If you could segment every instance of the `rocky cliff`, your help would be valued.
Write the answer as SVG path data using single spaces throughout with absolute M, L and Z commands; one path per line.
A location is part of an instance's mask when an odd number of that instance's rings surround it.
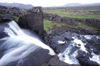
M 19 16 L 24 14 L 27 13 L 26 10 L 15 7 L 12 7 L 0 6 L 0 14 L 3 15 L 8 14 L 14 16 Z
M 100 28 L 100 20 L 94 19 L 85 19 L 73 18 L 65 17 L 61 17 L 57 15 L 53 14 L 50 14 L 44 13 L 44 18 L 50 20 L 50 21 L 61 22 L 66 23 L 70 25 L 78 25 L 79 22 L 85 23 L 91 26 L 93 26 L 99 28 Z
M 28 10 L 28 13 L 20 17 L 18 23 L 20 27 L 24 28 L 29 29 L 34 32 L 40 36 L 42 37 L 40 38 L 43 38 L 45 34 L 45 31 L 43 25 L 44 27 L 43 20 L 43 15 L 42 8 L 40 7 L 35 7 L 32 9 Z

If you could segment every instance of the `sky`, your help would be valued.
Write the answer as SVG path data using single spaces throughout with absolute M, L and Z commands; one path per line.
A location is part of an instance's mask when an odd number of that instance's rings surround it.
M 100 0 L 0 0 L 0 2 L 14 3 L 19 3 L 28 4 L 32 4 L 34 6 L 39 6 L 46 7 L 57 6 L 61 6 L 65 5 L 69 3 L 76 3 L 87 4 L 96 3 L 100 3 Z

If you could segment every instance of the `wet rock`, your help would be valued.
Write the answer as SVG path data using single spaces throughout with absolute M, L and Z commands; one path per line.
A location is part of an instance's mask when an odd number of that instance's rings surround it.
M 88 40 L 87 39 L 88 42 L 86 46 L 87 49 L 91 49 L 92 48 L 94 50 L 89 50 L 89 51 L 93 52 L 92 51 L 96 54 L 100 54 L 99 50 L 100 52 L 100 45 L 98 39 L 97 41 L 95 37 L 95 41 L 94 39 Z
M 46 63 L 42 64 L 42 66 L 79 66 L 81 65 L 69 64 L 68 64 L 59 60 L 60 59 L 56 56 L 54 56 Z
M 53 55 L 55 55 L 55 53 L 52 49 L 43 43 L 42 44 L 41 40 L 37 39 L 34 35 L 33 33 L 29 32 L 29 34 L 26 33 L 26 35 L 17 24 L 16 22 L 12 21 L 9 22 L 4 23 L 0 23 L 0 66 L 39 66 L 44 63 L 48 61 Z M 52 51 L 50 54 L 49 51 L 49 50 L 53 51 L 54 54 L 52 55 Z M 29 35 L 32 34 L 32 35 L 30 38 Z M 1 38 L 1 34 L 3 35 Z M 38 43 L 39 41 L 39 45 Z M 48 49 L 46 48 L 48 47 Z M 2 33 L 3 32 L 5 33 Z
M 2 22 L 8 22 L 13 20 L 11 15 L 5 15 L 1 17 L 0 18 L 0 22 L 4 23 Z
M 96 35 L 88 35 L 90 36 L 85 35 L 81 35 L 76 33 L 66 32 L 62 32 L 62 33 L 55 35 L 54 35 L 50 38 L 53 43 L 52 42 L 50 46 L 53 48 L 55 47 L 56 49 L 57 50 L 53 49 L 59 53 L 61 53 L 65 52 L 65 55 L 62 55 L 63 58 L 66 54 L 69 56 L 73 55 L 73 53 L 77 53 L 76 59 L 77 59 L 82 66 L 92 66 L 90 65 L 98 66 L 99 65 L 97 61 L 95 60 L 96 61 L 91 61 L 90 58 L 91 58 L 95 55 L 90 54 L 93 52 L 98 55 L 100 55 L 99 52 L 100 54 L 99 50 L 100 52 L 100 50 L 96 48 L 100 46 L 98 45 L 99 41 L 97 40 L 96 39 L 97 39 L 99 39 L 99 35 L 98 34 L 98 38 L 97 37 Z M 78 44 L 78 40 L 76 43 L 71 42 L 75 39 L 81 39 L 79 40 L 83 42 L 87 52 L 85 52 L 81 49 L 80 51 L 79 48 L 81 47 L 78 48 L 77 46 L 79 45 L 80 46 L 79 42 Z M 67 41 L 67 43 L 63 45 L 66 47 L 63 47 L 59 45 L 58 45 L 55 43 L 59 40 L 63 40 Z M 64 49 L 63 52 L 58 50 L 63 49 Z M 88 39 L 85 38 L 87 37 L 83 37 L 86 36 L 90 38 Z M 63 48 L 58 48 L 58 46 L 61 47 Z M 93 40 L 95 39 L 95 41 Z
M 58 57 L 56 56 L 52 58 L 51 58 L 48 64 L 52 66 L 54 65 L 58 65 L 59 63 L 60 62 Z
M 93 61 L 90 61 L 88 58 L 84 57 L 79 57 L 76 59 L 78 59 L 81 66 L 99 66 L 99 64 Z
M 64 39 L 67 41 L 70 41 L 74 39 L 70 37 L 70 38 L 65 37 Z
M 99 64 L 98 63 L 94 61 L 90 61 L 90 59 L 88 58 L 92 57 L 91 53 L 84 53 L 83 51 L 79 51 L 78 54 L 77 58 L 80 64 L 80 65 L 85 66 L 91 66 L 91 65 L 95 66 L 99 66 Z
M 94 49 L 93 52 L 98 55 L 100 55 L 100 50 L 96 49 Z

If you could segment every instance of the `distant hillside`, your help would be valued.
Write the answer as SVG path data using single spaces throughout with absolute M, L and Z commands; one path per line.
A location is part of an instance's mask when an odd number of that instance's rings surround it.
M 100 3 L 87 4 L 74 3 L 70 3 L 63 6 L 66 7 L 91 7 L 100 6 Z
M 33 6 L 29 4 L 25 4 L 15 3 L 0 3 L 0 5 L 5 6 L 18 7 L 18 8 L 29 9 L 33 7 Z

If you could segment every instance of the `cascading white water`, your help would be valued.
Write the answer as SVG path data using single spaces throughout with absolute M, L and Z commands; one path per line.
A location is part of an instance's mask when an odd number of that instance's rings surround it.
M 2 23 L 0 25 L 0 66 L 8 65 L 11 66 L 10 62 L 11 64 L 12 62 L 12 66 L 14 61 L 15 66 L 16 65 L 22 66 L 19 64 L 29 64 L 26 66 L 32 66 L 32 64 L 36 64 L 33 66 L 39 66 L 37 65 L 41 64 L 52 55 L 55 55 L 54 51 L 48 46 L 46 45 L 42 42 L 41 41 L 38 36 L 37 36 L 32 32 L 31 31 L 26 29 L 21 29 L 14 21 L 10 21 L 12 22 Z M 66 49 L 62 52 L 58 54 L 58 56 L 60 60 L 65 62 L 69 64 L 79 64 L 78 60 L 76 58 L 77 54 L 78 56 L 78 51 L 81 50 L 85 52 L 85 53 L 89 53 L 86 48 L 86 42 L 85 44 L 82 40 L 75 36 L 76 34 L 71 36 L 71 33 L 68 33 L 61 36 L 58 36 L 54 38 L 54 42 L 58 44 L 56 45 L 51 44 L 55 47 L 55 46 L 59 46 L 58 49 L 62 50 L 64 46 L 65 48 Z M 98 55 L 93 52 L 90 54 L 93 56 L 88 58 L 92 61 L 93 61 L 97 62 L 100 66 L 100 55 Z M 86 39 L 90 39 L 89 40 L 94 36 L 89 35 L 84 35 L 82 36 Z M 71 39 L 73 38 L 73 40 L 65 40 L 64 37 L 66 37 L 66 36 L 70 38 L 71 37 L 72 37 Z M 95 37 L 98 39 L 100 39 L 100 37 L 96 36 Z M 77 46 L 78 48 L 78 49 L 76 48 Z M 48 49 L 48 50 L 44 50 L 47 49 Z M 49 52 L 47 51 L 49 50 Z
M 71 51 L 72 47 L 70 44 L 67 49 L 66 47 L 66 50 L 62 53 L 61 53 L 58 55 L 60 59 L 61 60 L 65 62 L 65 63 L 72 64 L 79 64 L 77 59 L 75 57 L 77 56 L 77 52 L 76 50 L 73 54 L 69 55 Z
M 44 55 L 43 54 L 41 54 L 42 52 L 46 54 L 45 55 L 47 55 L 47 57 L 51 57 L 48 55 L 55 55 L 54 51 L 48 46 L 46 45 L 42 42 L 40 41 L 42 40 L 38 39 L 39 38 L 35 36 L 35 33 L 34 35 L 31 31 L 27 30 L 24 29 L 23 31 L 14 21 L 10 21 L 12 22 L 2 23 L 0 25 L 0 36 L 1 34 L 0 39 L 0 53 L 1 51 L 0 56 L 1 56 L 0 61 L 0 66 L 5 65 L 7 65 L 13 62 L 18 61 L 17 65 L 18 64 L 24 62 L 25 58 L 26 57 L 32 54 L 35 56 L 34 54 L 40 50 L 40 54 L 40 55 Z M 36 64 L 34 63 L 38 62 L 39 65 L 39 61 L 41 60 L 37 61 L 33 61 L 33 64 Z M 42 56 L 41 59 L 43 60 Z M 43 62 L 42 60 L 40 63 Z M 47 50 L 48 48 L 49 52 Z M 44 52 L 42 51 L 43 49 L 44 51 Z M 29 60 L 28 62 L 30 62 Z
M 83 52 L 85 53 L 81 53 L 84 57 L 87 53 L 88 55 L 89 53 L 89 51 L 88 49 L 87 51 L 86 44 L 87 46 L 87 41 L 85 40 L 99 39 L 100 41 L 100 36 L 98 35 L 99 36 L 93 35 L 81 35 L 74 33 L 66 32 L 63 34 L 54 36 L 52 39 L 52 41 L 55 42 L 53 43 L 57 45 L 53 45 L 54 49 L 56 46 L 56 50 L 60 52 L 59 53 L 58 56 L 60 60 L 66 62 L 64 63 L 73 64 L 80 64 L 77 58 L 78 55 L 79 57 L 79 53 L 77 52 L 81 51 L 79 52 Z M 92 51 L 90 54 L 91 55 L 93 56 L 90 57 L 89 55 L 89 59 L 87 58 L 82 58 L 85 59 L 91 60 L 87 62 L 93 61 L 99 64 L 100 66 L 100 54 L 98 54 L 98 55 L 94 53 L 93 50 L 91 50 L 92 49 L 94 48 L 89 49 Z M 90 46 L 93 44 L 89 45 Z M 83 62 L 85 62 L 84 60 Z M 68 39 L 65 39 L 66 38 Z M 66 50 L 63 50 L 64 49 Z

